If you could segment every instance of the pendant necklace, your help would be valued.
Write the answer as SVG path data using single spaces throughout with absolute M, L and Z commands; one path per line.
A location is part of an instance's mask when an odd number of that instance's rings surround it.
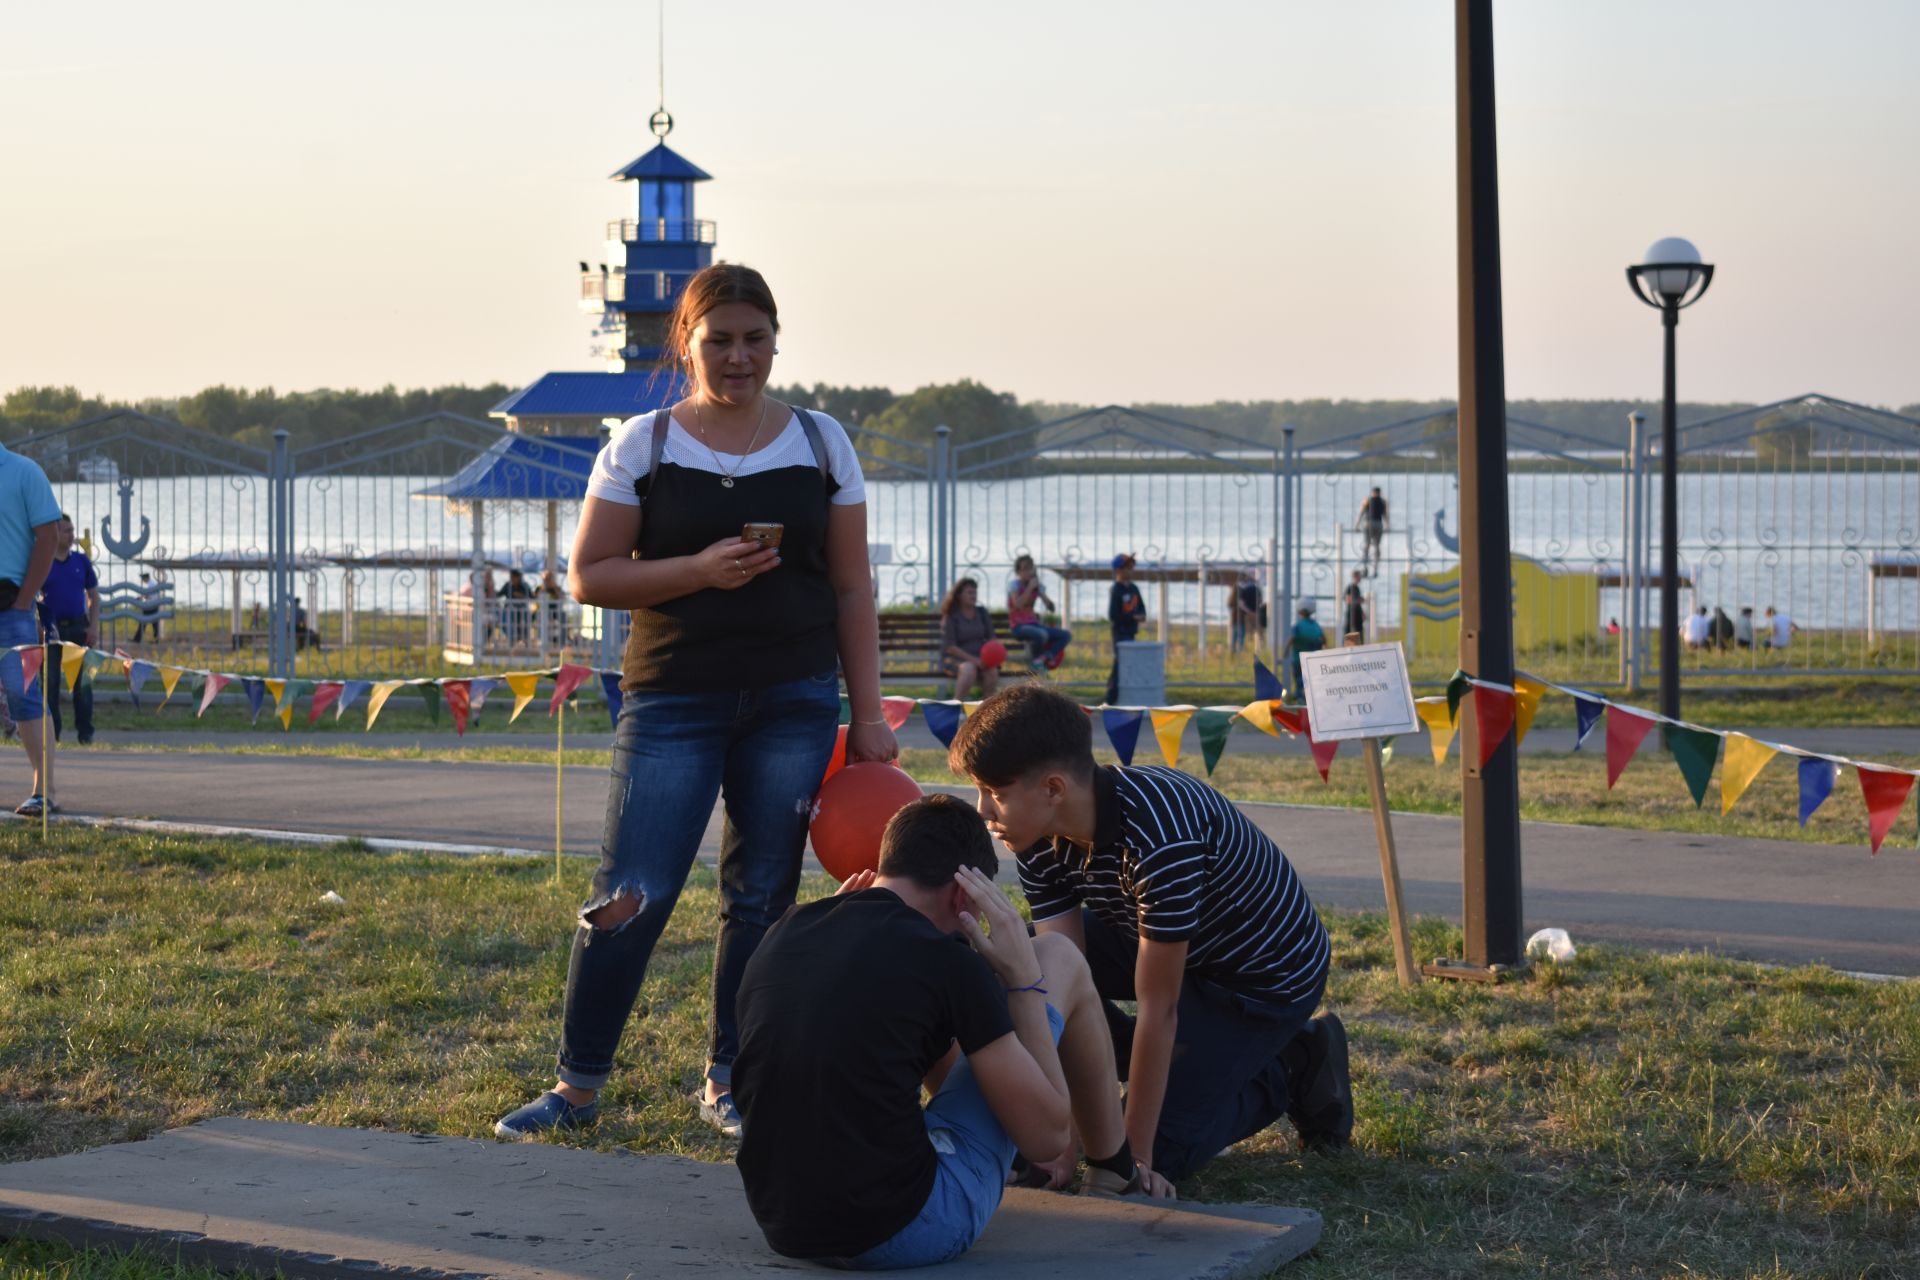
M 717 454 L 706 437 L 702 420 L 702 407 L 697 399 L 694 403 L 694 413 L 701 442 L 707 448 L 720 474 L 722 486 L 731 490 L 735 484 L 734 477 L 738 474 L 757 443 L 771 407 L 771 402 L 763 395 L 763 410 L 746 448 L 740 455 L 734 469 L 729 473 L 720 462 Z

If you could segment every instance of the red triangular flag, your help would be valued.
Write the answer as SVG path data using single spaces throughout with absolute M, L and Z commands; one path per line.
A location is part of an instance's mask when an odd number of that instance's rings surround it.
M 452 715 L 456 728 L 457 734 L 463 736 L 469 719 L 471 700 L 471 681 L 464 679 L 458 680 L 442 680 L 441 689 Z
M 1914 785 L 1914 774 L 1867 768 L 1856 768 L 1868 812 L 1872 853 L 1876 855 Z
M 45 655 L 45 647 L 37 646 L 21 649 L 22 681 L 23 686 L 31 684 L 41 669 Z
M 1634 714 L 1616 706 L 1609 705 L 1607 709 L 1607 754 L 1608 788 L 1612 789 L 1626 766 L 1656 722 L 1650 718 Z
M 549 704 L 549 715 L 554 714 L 562 704 L 592 673 L 592 668 L 583 665 L 567 664 L 561 667 L 555 677 L 556 690 Z
M 1339 740 L 1320 742 L 1312 737 L 1307 711 L 1304 706 L 1298 710 L 1299 731 L 1307 735 L 1312 756 L 1324 783 L 1329 781 L 1329 768 L 1338 750 Z M 1280 719 L 1277 711 L 1276 720 Z
M 881 707 L 884 719 L 890 728 L 898 733 L 910 717 L 917 704 L 913 699 L 902 697 L 887 697 L 882 699 Z
M 316 684 L 310 697 L 309 725 L 314 724 L 325 709 L 337 701 L 344 687 L 344 682 L 322 681 Z
M 1479 768 L 1484 770 L 1492 756 L 1513 726 L 1515 697 L 1511 691 L 1474 684 L 1472 691 L 1479 741 Z
M 1290 710 L 1275 702 L 1271 704 L 1274 722 L 1295 734 L 1305 733 L 1307 729 L 1306 709 L 1304 706 Z

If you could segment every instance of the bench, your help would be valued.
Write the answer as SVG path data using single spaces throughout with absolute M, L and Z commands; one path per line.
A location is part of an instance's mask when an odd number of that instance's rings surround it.
M 879 645 L 882 677 L 948 678 L 942 666 L 940 642 L 943 622 L 937 612 L 915 613 L 884 612 L 879 615 Z M 1030 668 L 1014 659 L 1016 654 L 1031 655 L 1027 644 L 1010 637 L 1006 612 L 990 612 L 996 637 L 1009 649 L 1009 660 L 1002 668 L 1003 678 L 1030 673 Z

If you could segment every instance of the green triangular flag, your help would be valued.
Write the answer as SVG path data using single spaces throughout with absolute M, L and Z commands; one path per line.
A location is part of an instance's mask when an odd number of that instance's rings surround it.
M 1721 744 L 1721 735 L 1708 731 L 1668 725 L 1665 730 L 1667 748 L 1675 758 L 1698 808 L 1702 804 Z
M 441 700 L 441 689 L 436 681 L 427 681 L 420 686 L 427 710 L 433 724 L 438 725 L 440 720 Z
M 840 700 L 840 709 L 838 723 L 842 725 L 851 725 L 851 713 L 850 700 L 843 694 Z
M 311 688 L 312 682 L 298 679 L 288 679 L 283 684 L 280 697 L 276 703 L 276 712 L 296 703 L 298 699 L 307 689 Z
M 1197 712 L 1195 719 L 1207 775 L 1212 774 L 1223 751 L 1238 713 L 1230 711 L 1203 709 Z
M 1456 670 L 1447 683 L 1445 691 L 1448 704 L 1450 723 L 1457 721 L 1457 716 L 1459 703 L 1471 685 L 1469 678 L 1462 670 Z

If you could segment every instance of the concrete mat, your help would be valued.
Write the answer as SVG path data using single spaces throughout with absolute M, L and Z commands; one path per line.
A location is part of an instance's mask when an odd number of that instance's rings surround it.
M 508 1144 L 226 1118 L 80 1154 L 0 1166 L 0 1235 L 58 1239 L 77 1245 L 154 1248 L 192 1262 L 302 1277 L 504 1277 L 516 1280 L 828 1271 L 773 1255 L 753 1222 L 734 1167 L 671 1157 L 610 1155 L 541 1144 Z M 1013 1189 L 974 1250 L 941 1271 L 886 1274 L 986 1275 L 1002 1280 L 1118 1274 L 1137 1280 L 1258 1276 L 1311 1248 L 1320 1235 L 1321 1218 L 1311 1211 L 1264 1206 L 1156 1207 Z

